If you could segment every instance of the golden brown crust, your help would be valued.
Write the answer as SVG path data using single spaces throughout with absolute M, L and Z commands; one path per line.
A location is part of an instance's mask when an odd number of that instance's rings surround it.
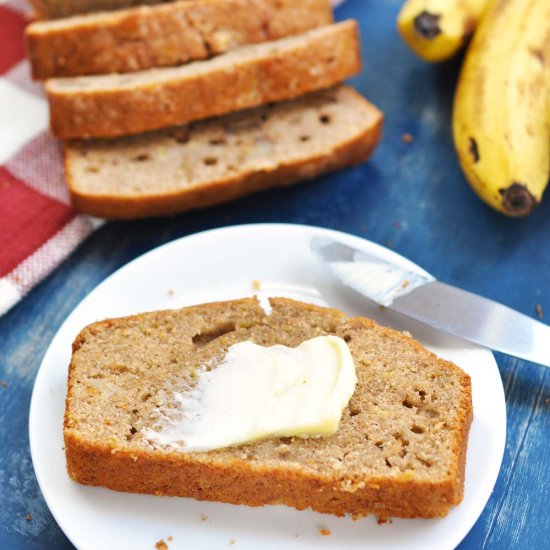
M 333 22 L 329 0 L 187 0 L 172 3 L 141 7 L 77 17 L 61 22 L 37 22 L 26 27 L 27 47 L 34 79 L 114 73 L 124 73 L 159 67 L 177 65 L 218 55 L 239 46 L 269 41 L 300 33 Z
M 425 518 L 441 517 L 447 514 L 450 506 L 458 504 L 462 498 L 456 480 L 451 477 L 441 482 L 420 481 L 408 479 L 370 478 L 364 487 L 351 491 L 345 489 L 341 482 L 330 477 L 306 475 L 297 470 L 254 467 L 244 461 L 225 462 L 204 461 L 189 455 L 167 456 L 153 453 L 118 451 L 107 446 L 102 448 L 86 443 L 70 432 L 65 435 L 65 443 L 68 473 L 72 479 L 86 485 L 107 487 L 117 491 L 170 496 L 189 497 L 194 499 L 252 506 L 262 506 L 268 504 L 283 504 L 301 510 L 310 508 L 318 512 L 342 516 L 348 514 L 358 519 L 373 513 L 380 517 Z
M 150 5 L 168 1 L 170 0 L 29 0 L 33 6 L 36 16 L 40 19 L 51 19 L 62 18 L 85 13 L 104 11 L 109 11 L 126 8 L 138 5 Z
M 385 341 L 404 350 L 412 351 L 422 357 L 420 366 L 431 360 L 439 373 L 447 372 L 461 387 L 458 413 L 452 421 L 455 445 L 447 473 L 436 478 L 415 475 L 408 470 L 391 475 L 367 474 L 349 479 L 338 474 L 339 469 L 309 469 L 306 464 L 296 462 L 251 460 L 239 453 L 185 453 L 135 446 L 126 448 L 115 441 L 85 438 L 79 431 L 78 421 L 73 418 L 75 391 L 75 356 L 88 339 L 107 330 L 135 325 L 146 326 L 151 319 L 155 326 L 162 317 L 175 312 L 156 312 L 96 323 L 83 329 L 73 344 L 73 358 L 70 366 L 64 432 L 67 469 L 71 478 L 83 484 L 104 486 L 119 491 L 188 497 L 254 506 L 269 504 L 284 504 L 300 509 L 311 508 L 319 512 L 360 517 L 373 513 L 380 517 L 427 518 L 447 515 L 450 507 L 462 501 L 466 446 L 472 414 L 470 380 L 468 375 L 451 363 L 439 359 L 408 336 L 380 326 L 365 318 L 348 318 L 339 311 L 294 301 L 286 298 L 272 299 L 273 308 L 289 310 L 288 322 L 292 324 L 297 315 L 317 320 L 326 327 L 341 328 L 347 333 L 357 335 L 363 331 L 373 331 L 381 343 Z M 227 315 L 237 318 L 247 315 L 246 324 L 269 322 L 253 298 L 236 301 L 196 306 L 184 310 L 191 318 L 217 312 L 228 311 Z M 245 451 L 258 444 L 241 447 Z M 288 445 L 303 445 L 303 440 Z
M 379 142 L 382 134 L 383 115 L 373 105 L 367 104 L 372 113 L 372 125 L 359 134 L 343 140 L 335 150 L 297 162 L 289 161 L 269 170 L 260 169 L 236 176 L 227 175 L 208 184 L 168 193 L 160 193 L 138 196 L 87 194 L 81 191 L 74 182 L 70 155 L 65 146 L 64 153 L 65 173 L 73 207 L 80 212 L 111 219 L 131 219 L 167 215 L 206 207 L 226 202 L 253 193 L 277 187 L 290 185 L 315 178 L 320 175 L 336 171 L 344 167 L 361 163 L 369 157 Z
M 205 70 L 196 70 L 195 64 L 181 67 L 183 71 L 166 78 L 154 76 L 141 83 L 122 84 L 104 88 L 87 89 L 79 84 L 75 89 L 62 80 L 50 80 L 45 84 L 50 106 L 50 120 L 53 133 L 61 138 L 104 137 L 134 134 L 219 115 L 268 103 L 292 98 L 317 90 L 329 87 L 359 72 L 361 65 L 357 22 L 348 21 L 342 23 L 313 30 L 300 36 L 295 42 L 292 37 L 248 48 L 259 48 L 252 54 L 241 55 L 238 49 L 203 63 Z M 157 75 L 167 74 L 175 68 L 158 69 Z M 93 82 L 88 80 L 101 77 L 82 77 L 83 82 Z

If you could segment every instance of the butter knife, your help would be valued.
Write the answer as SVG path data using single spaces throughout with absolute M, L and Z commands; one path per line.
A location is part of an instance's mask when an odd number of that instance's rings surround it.
M 442 331 L 491 349 L 550 367 L 550 326 L 529 317 L 499 303 L 441 282 L 425 273 L 409 270 L 376 255 L 359 250 L 326 236 L 315 236 L 311 242 L 311 249 L 316 258 L 324 264 L 332 274 L 344 284 L 380 305 Z

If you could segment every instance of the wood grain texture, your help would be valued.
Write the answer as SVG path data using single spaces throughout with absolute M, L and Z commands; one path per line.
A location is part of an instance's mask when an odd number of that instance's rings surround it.
M 204 229 L 240 223 L 269 222 L 305 223 L 343 230 L 393 248 L 429 270 L 440 279 L 500 301 L 534 318 L 539 303 L 547 322 L 550 318 L 550 195 L 527 220 L 507 219 L 484 206 L 469 188 L 459 168 L 450 134 L 450 109 L 458 62 L 439 67 L 428 66 L 413 56 L 398 38 L 394 22 L 401 0 L 349 0 L 336 12 L 340 19 L 356 17 L 361 21 L 365 70 L 353 83 L 386 113 L 385 138 L 370 163 L 295 188 L 272 191 L 203 212 L 144 222 L 110 223 L 90 238 L 67 262 L 0 321 L 0 380 L 9 383 L 7 388 L 0 387 L 0 437 L 3 447 L 0 457 L 0 548 L 66 548 L 71 547 L 48 511 L 34 478 L 28 447 L 27 422 L 33 380 L 45 350 L 62 321 L 87 292 L 118 267 L 155 246 Z M 548 548 L 550 485 L 550 375 L 545 368 L 497 354 L 507 398 L 508 432 L 503 466 L 494 491 L 480 519 L 460 546 L 460 550 Z M 412 134 L 412 143 L 403 142 L 403 133 Z M 30 523 L 24 519 L 29 512 L 34 517 Z

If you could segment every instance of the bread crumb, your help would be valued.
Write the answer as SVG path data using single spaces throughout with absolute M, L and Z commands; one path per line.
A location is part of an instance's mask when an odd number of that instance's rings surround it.
M 403 142 L 409 144 L 413 142 L 413 137 L 411 134 L 407 133 L 403 133 L 402 136 L 402 138 Z
M 2 387 L 3 388 L 7 388 L 8 384 L 6 381 L 1 381 L 0 384 Z
M 31 514 L 29 512 L 25 517 L 26 521 L 29 522 L 33 520 L 33 518 Z
M 168 550 L 169 547 L 163 539 L 160 539 L 160 540 L 156 542 L 155 547 L 158 550 Z
M 234 545 L 236 541 L 236 539 L 231 539 L 229 542 L 230 545 Z
M 391 525 L 392 521 L 391 518 L 384 517 L 380 517 L 380 515 L 377 519 L 377 523 L 378 525 L 382 525 L 388 523 L 390 523 Z
M 175 295 L 175 291 L 172 289 L 168 289 L 167 292 L 168 295 L 172 297 L 173 296 Z
M 203 522 L 208 520 L 208 516 L 205 514 L 200 514 L 200 520 Z
M 536 312 L 537 316 L 541 319 L 543 318 L 543 313 L 542 306 L 539 304 L 537 304 L 536 307 Z
M 253 280 L 251 283 L 252 289 L 255 290 L 260 290 L 261 286 L 261 281 L 259 280 Z
M 171 542 L 172 540 L 173 542 L 173 538 L 171 535 L 167 537 L 167 540 Z
M 326 528 L 319 528 L 319 533 L 324 536 L 330 536 L 332 534 L 330 530 Z

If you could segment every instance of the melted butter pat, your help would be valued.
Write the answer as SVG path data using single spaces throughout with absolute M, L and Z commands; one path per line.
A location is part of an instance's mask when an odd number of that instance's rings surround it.
M 353 359 L 346 343 L 340 337 L 326 336 L 305 341 L 294 349 L 280 345 L 265 347 L 249 342 L 238 343 L 229 348 L 223 361 L 214 369 L 202 372 L 194 389 L 175 396 L 182 414 L 164 417 L 160 430 L 144 430 L 144 436 L 153 444 L 190 451 L 205 451 L 252 442 L 265 438 L 286 436 L 315 437 L 332 435 L 337 431 L 342 413 L 354 392 L 357 380 Z

